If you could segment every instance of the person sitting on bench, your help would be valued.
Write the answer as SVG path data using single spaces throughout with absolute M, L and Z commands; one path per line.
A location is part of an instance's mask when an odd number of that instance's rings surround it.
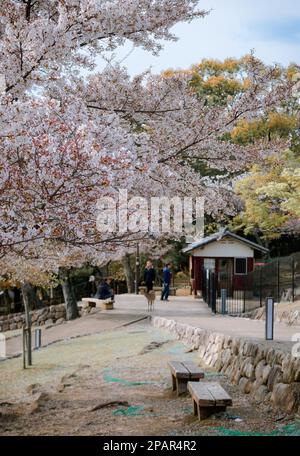
M 98 299 L 102 299 L 103 300 L 111 298 L 112 302 L 114 299 L 114 294 L 113 290 L 109 287 L 107 278 L 104 278 L 101 282 L 97 289 L 97 291 L 94 297 Z

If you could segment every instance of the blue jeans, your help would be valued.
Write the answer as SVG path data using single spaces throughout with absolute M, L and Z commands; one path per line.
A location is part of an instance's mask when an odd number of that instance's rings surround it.
M 94 297 L 95 298 L 99 299 L 103 299 L 103 300 L 111 298 L 113 301 L 114 299 L 114 293 L 112 289 L 110 292 L 103 294 L 99 293 L 101 292 L 99 291 L 98 290 Z
M 170 288 L 170 284 L 168 283 L 164 283 L 164 286 L 161 297 L 162 301 L 163 299 L 167 300 L 169 296 Z

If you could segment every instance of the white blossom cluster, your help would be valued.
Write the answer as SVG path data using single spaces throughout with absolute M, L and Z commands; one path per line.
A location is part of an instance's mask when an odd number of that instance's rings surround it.
M 207 12 L 198 9 L 198 0 L 68 0 L 1 0 L 0 7 L 0 250 L 3 271 L 20 271 L 11 274 L 25 275 L 26 264 L 33 262 L 32 270 L 55 271 L 61 266 L 78 265 L 88 261 L 99 262 L 122 255 L 137 238 L 149 246 L 146 233 L 121 235 L 99 233 L 96 229 L 96 205 L 99 198 L 116 194 L 120 188 L 126 188 L 131 196 L 204 196 L 207 213 L 232 212 L 233 206 L 229 182 L 208 178 L 195 171 L 194 160 L 201 160 L 209 167 L 230 172 L 242 170 L 258 158 L 267 146 L 263 143 L 241 146 L 225 141 L 223 137 L 240 119 L 253 117 L 290 96 L 292 85 L 278 81 L 274 84 L 277 69 L 265 66 L 253 56 L 249 57 L 250 86 L 227 106 L 207 106 L 191 89 L 188 75 L 177 73 L 171 76 L 144 74 L 131 78 L 124 67 L 111 66 L 90 76 L 82 76 L 81 69 L 95 69 L 95 61 L 98 56 L 123 44 L 127 40 L 152 52 L 159 52 L 162 40 L 175 40 L 170 30 L 175 23 L 205 16 Z M 269 142 L 267 148 L 281 148 L 282 144 Z

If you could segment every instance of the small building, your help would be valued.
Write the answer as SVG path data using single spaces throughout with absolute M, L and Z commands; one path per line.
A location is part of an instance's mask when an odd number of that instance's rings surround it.
M 223 288 L 227 289 L 229 295 L 233 295 L 234 291 L 243 289 L 244 285 L 244 281 L 247 274 L 254 270 L 255 263 L 268 253 L 268 249 L 247 239 L 230 232 L 226 227 L 217 232 L 187 246 L 182 251 L 190 256 L 189 266 L 191 279 L 193 279 L 194 287 L 194 292 L 198 292 L 202 293 L 202 284 L 205 270 L 209 270 L 215 273 L 217 284 L 217 290 L 219 291 Z

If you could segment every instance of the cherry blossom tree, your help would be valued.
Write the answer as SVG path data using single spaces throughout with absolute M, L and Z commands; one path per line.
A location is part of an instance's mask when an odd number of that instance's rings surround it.
M 1 147 L 4 152 L 1 165 L 2 177 L 3 226 L 1 244 L 3 248 L 37 239 L 54 236 L 77 240 L 83 237 L 83 217 L 90 224 L 88 209 L 95 206 L 96 197 L 113 183 L 115 188 L 123 182 L 129 188 L 130 180 L 125 172 L 131 163 L 137 163 L 132 169 L 136 174 L 139 165 L 144 172 L 144 161 L 137 159 L 136 152 L 146 142 L 145 133 L 137 134 L 124 128 L 121 117 L 113 111 L 96 118 L 91 116 L 85 99 L 77 95 L 84 81 L 79 74 L 79 69 L 90 69 L 95 67 L 95 57 L 116 48 L 127 40 L 154 52 L 159 51 L 161 39 L 175 39 L 169 29 L 179 21 L 188 21 L 198 16 L 202 17 L 207 13 L 197 10 L 197 0 L 180 0 L 175 7 L 171 1 L 81 1 L 68 0 L 38 1 L 10 1 L 1 2 L 0 36 L 1 42 L 0 71 L 3 89 L 1 99 Z M 85 212 L 84 216 L 74 209 L 75 202 L 80 202 Z M 81 233 L 73 233 L 76 223 Z M 113 177 L 118 174 L 118 183 Z M 81 199 L 85 193 L 85 201 Z
M 129 194 L 148 197 L 160 195 L 205 196 L 207 213 L 217 214 L 221 211 L 233 212 L 229 181 L 225 175 L 211 179 L 195 171 L 194 162 L 201 160 L 209 167 L 231 171 L 243 169 L 269 151 L 282 148 L 282 141 L 275 139 L 270 142 L 262 140 L 254 144 L 238 145 L 223 138 L 243 118 L 250 119 L 266 108 L 270 108 L 291 95 L 292 83 L 279 81 L 276 77 L 279 68 L 266 66 L 252 55 L 247 58 L 249 85 L 226 105 L 207 106 L 204 99 L 197 97 L 191 85 L 189 73 L 175 73 L 171 75 L 152 75 L 149 71 L 132 79 L 121 65 L 109 65 L 102 71 L 97 71 L 97 59 L 128 41 L 154 53 L 160 52 L 161 40 L 175 40 L 170 30 L 176 23 L 206 16 L 207 12 L 198 9 L 198 0 L 177 0 L 175 8 L 172 0 L 2 0 L 0 7 L 0 73 L 1 77 L 0 116 L 0 230 L 1 236 L 0 253 L 11 274 L 17 274 L 16 269 L 26 277 L 24 269 L 33 260 L 35 270 L 55 272 L 86 261 L 104 261 L 110 255 L 124 255 L 139 237 L 144 242 L 148 233 L 97 232 L 95 212 L 99 198 L 116 196 L 119 188 L 126 188 Z M 77 316 L 74 299 L 66 297 L 70 318 Z M 26 259 L 22 267 L 14 268 L 18 258 Z M 52 244 L 59 251 L 51 256 Z

